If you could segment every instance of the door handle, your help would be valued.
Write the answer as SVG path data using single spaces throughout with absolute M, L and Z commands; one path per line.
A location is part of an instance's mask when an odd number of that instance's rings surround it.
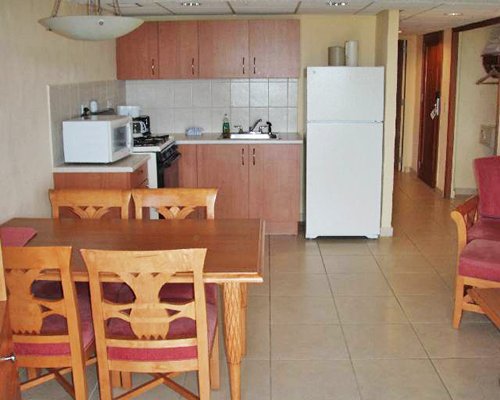
M 193 77 L 195 74 L 195 69 L 194 62 L 195 60 L 193 56 L 192 61 L 191 67 L 192 73 Z
M 154 57 L 151 62 L 151 66 L 152 76 L 156 75 L 155 74 L 155 62 Z
M 242 61 L 242 65 L 243 75 L 245 75 L 245 57 L 243 57 Z
M 0 362 L 6 362 L 11 361 L 9 362 L 14 362 L 16 361 L 16 357 L 14 353 L 11 354 L 7 356 L 4 356 L 0 357 Z
M 253 148 L 252 155 L 252 162 L 255 167 L 256 164 L 256 152 L 255 148 Z
M 242 148 L 241 151 L 241 161 L 243 167 L 245 165 L 244 160 L 244 148 Z
M 256 57 L 254 57 L 253 60 L 253 73 L 255 76 L 256 72 Z

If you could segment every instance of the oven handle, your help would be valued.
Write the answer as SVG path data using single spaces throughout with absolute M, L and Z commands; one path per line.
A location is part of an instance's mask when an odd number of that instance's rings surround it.
M 177 153 L 174 158 L 165 161 L 163 165 L 167 168 L 169 167 L 181 157 L 182 155 L 181 153 Z

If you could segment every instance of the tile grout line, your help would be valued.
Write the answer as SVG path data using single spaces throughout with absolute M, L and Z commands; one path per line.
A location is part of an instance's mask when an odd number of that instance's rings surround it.
M 348 356 L 349 361 L 354 377 L 359 398 L 361 400 L 363 399 L 360 384 L 353 361 L 352 357 L 351 352 L 348 345 L 347 340 L 345 333 L 344 328 L 336 302 L 333 289 L 328 273 L 327 273 L 324 259 L 319 242 L 316 242 L 320 255 L 327 279 L 332 299 L 337 316 L 340 329 L 342 334 L 343 340 Z

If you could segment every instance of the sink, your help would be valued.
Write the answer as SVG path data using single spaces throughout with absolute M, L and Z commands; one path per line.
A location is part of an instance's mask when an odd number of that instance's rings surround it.
M 249 133 L 231 133 L 229 138 L 231 139 L 244 140 L 264 140 L 275 139 L 273 140 L 279 139 L 278 135 L 276 134 L 272 134 L 255 132 L 255 133 L 251 132 Z

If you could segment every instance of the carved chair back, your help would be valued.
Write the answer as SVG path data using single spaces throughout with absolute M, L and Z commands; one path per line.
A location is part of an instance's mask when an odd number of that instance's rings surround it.
M 89 275 L 98 362 L 100 368 L 105 369 L 101 378 L 106 380 L 110 370 L 145 372 L 163 372 L 199 370 L 205 365 L 208 372 L 208 345 L 205 294 L 203 280 L 203 271 L 206 249 L 185 249 L 164 251 L 119 251 L 81 250 Z M 146 352 L 152 349 L 185 348 L 196 348 L 198 357 L 194 359 L 156 362 L 152 360 L 132 361 L 112 360 L 107 351 L 121 349 L 140 349 Z M 179 281 L 194 284 L 194 299 L 174 302 L 163 301 L 159 295 L 161 289 L 166 283 Z M 119 297 L 116 303 L 103 298 L 102 282 L 111 279 L 118 280 L 126 284 L 130 290 L 128 295 Z M 172 337 L 169 333 L 174 322 L 181 319 L 194 320 L 196 324 L 195 337 L 185 337 L 178 332 Z M 121 326 L 119 333 L 113 332 L 113 327 Z
M 132 195 L 135 205 L 135 214 L 137 219 L 142 219 L 143 207 L 151 207 L 155 209 L 166 219 L 184 219 L 198 208 L 206 208 L 206 219 L 214 219 L 215 209 L 215 203 L 217 192 L 217 188 L 161 188 L 159 189 L 136 189 L 132 190 Z
M 129 206 L 131 194 L 130 190 L 106 189 L 55 189 L 49 191 L 49 196 L 52 206 L 52 212 L 53 218 L 59 219 L 60 215 L 60 208 L 66 208 L 70 209 L 72 213 L 82 219 L 99 219 L 115 208 L 119 208 L 121 219 L 129 219 Z

